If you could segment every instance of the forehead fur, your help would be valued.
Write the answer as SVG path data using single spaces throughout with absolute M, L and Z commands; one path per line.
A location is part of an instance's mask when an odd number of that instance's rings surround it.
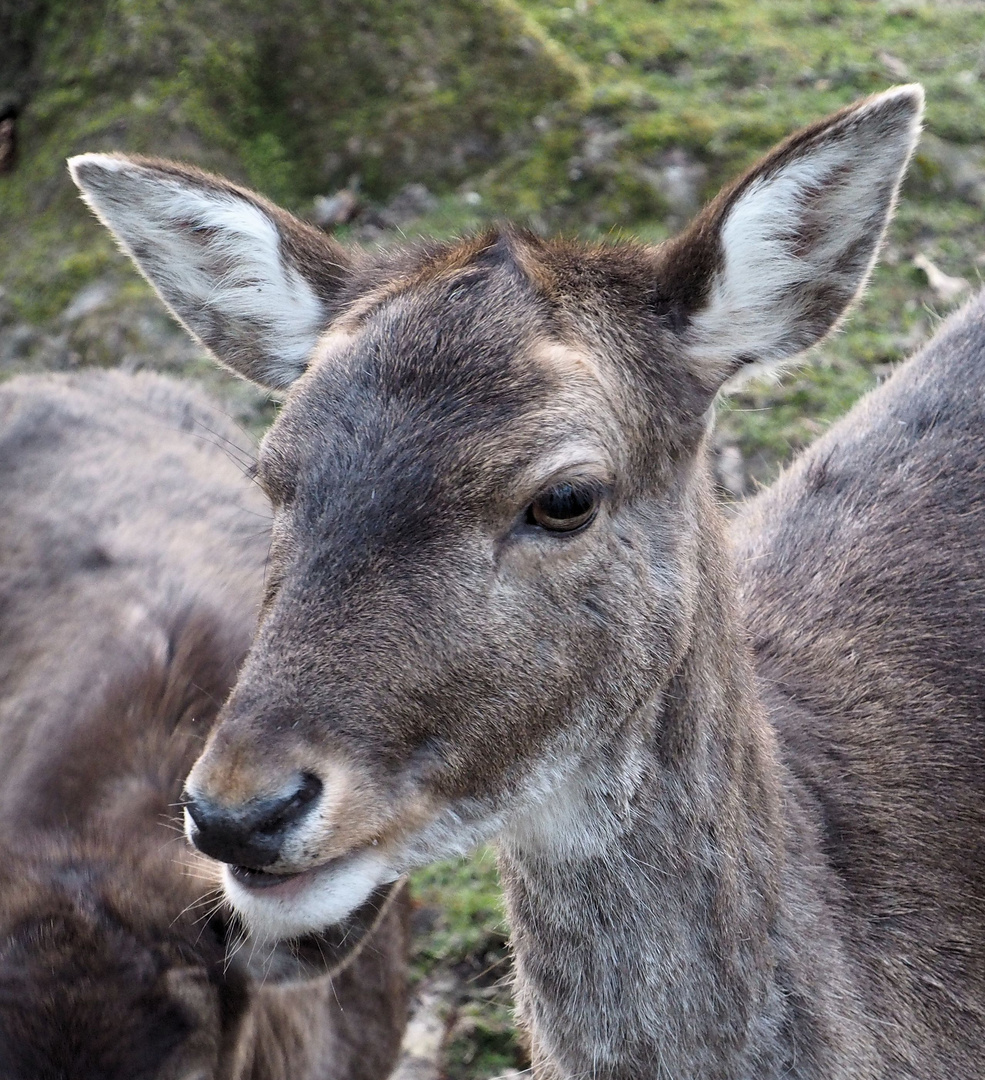
M 279 424 L 267 441 L 262 456 L 267 466 L 274 457 L 293 459 L 309 447 L 322 459 L 327 443 L 338 452 L 338 461 L 364 459 L 364 452 L 391 457 L 397 445 L 428 444 L 448 460 L 454 442 L 487 440 L 525 415 L 547 409 L 558 380 L 548 367 L 529 363 L 530 343 L 551 332 L 551 309 L 514 258 L 514 241 L 490 236 L 430 253 L 424 262 L 392 272 L 388 281 L 361 292 L 327 332 L 307 373 L 293 386 Z
M 404 295 L 433 293 L 435 285 L 466 285 L 505 267 L 509 278 L 522 284 L 528 297 L 537 297 L 541 314 L 560 338 L 592 338 L 606 332 L 601 323 L 618 322 L 631 310 L 636 318 L 649 311 L 667 325 L 668 287 L 656 278 L 661 262 L 660 251 L 635 242 L 587 244 L 562 238 L 546 239 L 513 225 L 504 225 L 467 239 L 445 243 L 431 240 L 387 250 L 351 275 L 331 330 L 353 334 L 387 302 Z
M 301 444 L 324 447 L 325 432 L 348 459 L 356 459 L 361 442 L 391 447 L 399 432 L 409 442 L 449 450 L 449 440 L 482 445 L 486 463 L 495 464 L 498 441 L 507 455 L 523 446 L 548 445 L 588 426 L 604 443 L 637 424 L 646 431 L 645 445 L 663 450 L 661 432 L 678 439 L 691 416 L 701 412 L 696 384 L 678 360 L 676 342 L 654 275 L 655 253 L 636 244 L 590 246 L 562 240 L 547 241 L 520 230 L 504 228 L 455 244 L 425 244 L 380 257 L 378 264 L 354 276 L 348 297 L 322 339 L 308 372 L 292 389 L 280 426 L 265 446 L 265 460 L 285 458 L 283 471 L 297 471 L 296 451 Z

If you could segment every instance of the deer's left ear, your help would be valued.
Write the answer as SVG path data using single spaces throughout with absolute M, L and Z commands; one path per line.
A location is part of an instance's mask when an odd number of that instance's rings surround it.
M 699 380 L 713 391 L 754 365 L 774 363 L 792 357 L 821 339 L 836 323 L 866 282 L 893 209 L 903 173 L 918 137 L 923 105 L 921 86 L 902 86 L 859 102 L 790 137 L 712 202 L 682 235 L 656 251 L 661 303 L 671 310 L 682 345 Z
M 70 172 L 88 204 L 118 240 L 179 321 L 223 363 L 250 380 L 270 388 L 285 388 L 305 369 L 310 353 L 331 317 L 334 298 L 346 276 L 348 255 L 328 237 L 253 193 L 221 179 L 175 163 L 120 155 L 86 154 L 69 160 Z

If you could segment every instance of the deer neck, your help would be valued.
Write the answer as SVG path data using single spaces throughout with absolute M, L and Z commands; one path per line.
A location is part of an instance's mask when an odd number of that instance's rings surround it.
M 580 761 L 564 791 L 550 800 L 550 813 L 571 819 L 555 823 L 557 833 L 581 838 L 566 845 L 532 843 L 529 833 L 509 831 L 501 842 L 502 873 L 516 956 L 520 1018 L 531 1031 L 537 1077 L 664 1077 L 696 1079 L 782 1076 L 793 1055 L 776 1033 L 788 1029 L 782 884 L 787 847 L 774 738 L 754 688 L 750 657 L 739 632 L 721 526 L 713 520 L 702 534 L 700 599 L 688 649 L 678 669 L 647 705 L 645 745 L 640 745 L 638 722 L 612 726 L 635 731 L 633 745 L 607 747 L 606 760 Z

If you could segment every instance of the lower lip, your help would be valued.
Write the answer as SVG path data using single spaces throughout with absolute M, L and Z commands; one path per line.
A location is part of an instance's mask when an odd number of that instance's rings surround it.
M 276 897 L 288 896 L 304 889 L 314 877 L 339 860 L 334 859 L 305 871 L 294 873 L 275 874 L 232 865 L 228 866 L 228 871 L 233 880 L 243 889 L 252 893 L 262 893 L 267 896 Z

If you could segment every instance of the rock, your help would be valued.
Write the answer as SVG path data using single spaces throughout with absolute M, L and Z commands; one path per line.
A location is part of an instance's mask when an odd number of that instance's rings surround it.
M 347 224 L 355 218 L 360 209 L 360 202 L 354 186 L 340 190 L 331 196 L 316 196 L 313 203 L 312 222 L 321 228 L 328 230 L 338 225 Z
M 910 75 L 909 69 L 905 62 L 899 58 L 885 51 L 881 51 L 877 53 L 877 59 L 881 62 L 888 73 L 893 78 L 902 81 L 909 79 Z
M 936 194 L 953 194 L 977 206 L 985 208 L 985 150 L 977 146 L 962 146 L 946 141 L 925 130 L 922 136 L 916 157 L 915 182 L 922 184 Z
M 950 304 L 964 293 L 970 289 L 970 283 L 962 277 L 952 277 L 943 272 L 921 253 L 915 256 L 912 261 L 914 266 L 924 273 L 930 287 L 941 302 L 946 304 Z
M 397 228 L 434 210 L 438 204 L 437 200 L 423 184 L 411 183 L 402 188 L 378 216 L 385 227 Z
M 733 444 L 727 443 L 715 446 L 715 471 L 718 485 L 733 498 L 737 500 L 744 498 L 749 489 L 748 479 L 745 464 L 739 447 Z
M 626 134 L 620 127 L 615 127 L 600 119 L 595 119 L 584 124 L 585 138 L 582 145 L 581 158 L 583 164 L 589 168 L 611 161 L 614 157 L 617 149 L 626 139 Z
M 411 1014 L 402 1043 L 401 1056 L 390 1080 L 438 1080 L 443 1075 L 441 1053 L 447 1035 L 450 1022 L 461 993 L 461 982 L 452 971 L 440 970 L 420 984 L 411 1008 Z
M 681 219 L 689 217 L 700 207 L 703 187 L 707 179 L 707 168 L 701 163 L 693 159 L 683 149 L 673 148 L 658 158 L 654 164 L 637 166 L 637 174 L 658 194 L 674 217 Z
M 25 323 L 18 323 L 3 329 L 0 333 L 0 373 L 7 374 L 18 369 L 18 362 L 28 357 L 42 341 L 44 336 L 40 329 Z
M 569 160 L 567 170 L 570 180 L 577 181 L 588 175 L 607 175 L 617 169 L 616 155 L 619 148 L 626 140 L 626 132 L 598 117 L 590 117 L 583 124 L 584 137 L 580 148 L 580 152 Z
M 79 291 L 62 313 L 60 318 L 63 323 L 70 323 L 78 321 L 110 303 L 117 296 L 118 288 L 112 281 L 101 279 L 88 285 Z
M 17 148 L 15 118 L 12 114 L 0 119 L 0 175 L 12 172 L 16 164 Z
M 13 305 L 11 303 L 9 297 L 3 289 L 0 289 L 0 328 L 11 324 L 16 321 Z
M 354 225 L 349 237 L 351 241 L 359 245 L 373 246 L 385 241 L 388 233 L 388 228 L 377 221 L 360 221 Z

